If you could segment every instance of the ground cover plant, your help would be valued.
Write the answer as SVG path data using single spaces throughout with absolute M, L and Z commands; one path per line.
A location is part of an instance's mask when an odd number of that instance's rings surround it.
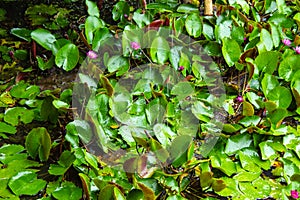
M 0 199 L 129 199 L 165 199 L 169 200 L 198 199 L 298 199 L 300 188 L 300 136 L 299 129 L 300 99 L 300 39 L 299 35 L 300 11 L 300 1 L 269 0 L 259 1 L 233 0 L 215 0 L 211 8 L 208 1 L 153 0 L 149 1 L 91 1 L 87 0 L 43 1 L 24 1 L 21 7 L 19 1 L 5 0 L 0 3 L 0 69 L 1 73 L 0 80 Z

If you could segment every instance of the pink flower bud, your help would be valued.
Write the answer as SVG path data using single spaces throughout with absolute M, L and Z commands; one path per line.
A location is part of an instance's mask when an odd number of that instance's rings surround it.
M 96 59 L 98 56 L 96 52 L 90 50 L 90 51 L 87 52 L 87 56 L 91 59 Z
M 132 49 L 137 50 L 141 48 L 140 44 L 137 42 L 131 42 L 130 44 Z
M 288 39 L 283 39 L 282 41 L 285 46 L 290 46 L 291 45 L 291 41 Z
M 297 190 L 291 190 L 291 197 L 294 199 L 298 199 L 299 198 L 299 194 Z
M 240 96 L 237 96 L 236 101 L 240 103 L 244 101 L 242 96 L 238 95 Z
M 298 54 L 300 54 L 300 46 L 298 46 L 294 48 L 294 51 Z
M 183 71 L 184 70 L 184 66 L 179 66 L 178 69 L 178 71 Z

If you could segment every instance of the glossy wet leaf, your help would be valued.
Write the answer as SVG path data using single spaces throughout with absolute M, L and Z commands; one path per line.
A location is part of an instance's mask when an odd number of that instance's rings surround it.
M 225 151 L 226 154 L 231 155 L 235 154 L 236 153 L 240 150 L 244 148 L 249 147 L 251 145 L 252 141 L 251 136 L 245 133 L 243 134 L 241 134 L 233 136 L 230 138 L 228 140 L 226 144 Z
M 258 46 L 258 48 L 259 52 L 270 51 L 272 50 L 273 46 L 272 36 L 271 35 L 268 30 L 264 29 L 262 29 L 260 35 L 260 42 Z
M 69 104 L 63 101 L 57 100 L 55 100 L 52 102 L 54 107 L 58 109 L 67 109 L 71 106 Z
M 88 9 L 87 11 L 90 16 L 100 17 L 98 16 L 100 16 L 99 11 L 99 10 L 96 3 L 92 1 L 86 0 L 85 2 L 88 8 Z
M 152 43 L 151 45 L 150 52 L 151 59 L 155 62 L 159 64 L 164 64 L 168 59 L 170 51 L 170 47 L 168 43 L 165 38 L 161 37 L 156 37 Z
M 31 38 L 37 42 L 40 45 L 44 48 L 53 52 L 56 52 L 57 50 L 57 49 L 54 43 L 56 42 L 56 39 L 54 35 L 49 31 L 48 30 L 39 28 L 31 32 Z
M 189 35 L 194 37 L 196 38 L 201 36 L 203 27 L 202 21 L 198 13 L 192 13 L 186 18 L 185 25 L 187 31 Z
M 129 60 L 126 58 L 122 56 L 111 56 L 113 57 L 109 58 L 107 65 L 109 73 L 110 72 L 114 72 L 118 71 L 117 74 L 117 75 L 121 75 L 125 73 L 128 69 L 129 71 Z
M 241 54 L 240 46 L 239 45 L 235 40 L 228 38 L 224 38 L 222 41 L 223 45 L 222 48 L 222 52 L 225 60 L 229 67 L 233 66 L 234 64 L 234 63 L 238 61 Z
M 35 172 L 27 171 L 21 171 L 23 172 L 19 172 L 18 174 L 11 178 L 8 184 L 9 188 L 13 191 L 14 194 L 19 195 L 34 195 L 36 194 L 42 189 L 46 186 L 47 182 L 41 179 L 37 179 L 37 174 L 33 173 Z
M 11 88 L 10 93 L 13 97 L 20 98 L 24 98 L 33 99 L 37 96 L 40 91 L 40 88 L 38 86 L 32 85 L 28 85 L 30 84 L 23 82 L 25 81 L 21 81 L 15 85 Z
M 34 111 L 32 110 L 30 110 L 25 107 L 12 107 L 14 108 L 10 108 L 5 111 L 4 120 L 6 122 L 14 126 L 18 125 L 21 121 L 22 122 L 25 124 L 31 123 L 33 121 L 34 117 Z
M 290 92 L 290 90 L 285 87 L 281 86 L 278 86 L 272 90 L 268 93 L 267 98 L 271 101 L 275 102 L 279 108 L 288 108 L 292 101 L 292 96 Z
M 103 20 L 102 22 L 99 18 L 98 18 L 94 16 L 90 16 L 86 19 L 85 24 L 85 33 L 87 41 L 89 44 L 93 44 L 92 43 L 94 39 L 94 33 L 97 29 L 105 27 L 104 26 Z
M 64 70 L 69 71 L 73 69 L 77 64 L 79 59 L 79 51 L 77 46 L 73 44 L 67 44 L 58 50 L 58 51 L 55 58 L 55 63 L 58 67 L 62 67 Z
M 32 31 L 25 28 L 14 28 L 12 29 L 11 30 L 11 34 L 13 34 L 13 35 L 18 37 L 28 42 L 31 42 L 31 33 Z
M 299 62 L 300 64 L 300 56 L 296 55 L 292 55 L 285 58 L 283 60 L 280 64 L 278 70 L 279 76 L 287 81 L 291 81 L 296 71 L 300 69 Z
M 75 185 L 74 183 L 66 181 L 62 182 L 61 186 L 56 188 L 51 195 L 55 198 L 59 200 L 69 199 L 70 200 L 78 200 L 82 198 L 82 190 Z
M 30 131 L 26 138 L 25 145 L 28 152 L 32 158 L 36 158 L 38 156 L 41 161 L 47 161 L 50 153 L 51 145 L 51 139 L 49 134 L 46 128 L 42 127 L 38 127 L 40 128 L 35 128 Z

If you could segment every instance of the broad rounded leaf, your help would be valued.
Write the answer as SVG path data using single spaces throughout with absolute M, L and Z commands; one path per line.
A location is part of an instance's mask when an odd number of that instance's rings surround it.
M 20 120 L 22 122 L 25 124 L 31 123 L 33 121 L 34 117 L 34 111 L 32 110 L 30 110 L 24 107 L 12 107 L 14 108 L 10 108 L 5 111 L 4 120 L 6 122 L 14 126 L 18 125 Z
M 158 38 L 155 38 L 151 45 L 150 54 L 153 61 L 159 64 L 164 64 L 168 59 L 170 51 L 170 48 L 168 43 L 165 38 L 161 37 L 156 37 Z
M 77 64 L 79 59 L 79 51 L 77 46 L 73 44 L 66 44 L 60 49 L 58 51 L 55 58 L 55 62 L 58 67 L 62 67 L 64 70 L 69 71 L 73 69 Z
M 185 22 L 185 26 L 187 31 L 189 35 L 195 37 L 195 38 L 200 37 L 200 36 L 202 33 L 203 25 L 201 19 L 199 15 L 199 13 L 191 13 L 187 18 Z
M 19 196 L 20 195 L 34 195 L 38 193 L 39 191 L 45 187 L 47 182 L 43 180 L 39 179 L 37 179 L 37 174 L 33 173 L 35 172 L 27 171 L 21 171 L 23 172 L 19 172 L 18 174 L 11 178 L 8 184 L 9 188 L 13 191 L 13 193 Z
M 300 64 L 299 66 L 300 60 L 300 56 L 298 55 L 291 55 L 293 56 L 286 57 L 280 64 L 278 71 L 280 77 L 285 79 L 287 81 L 291 81 L 296 71 L 300 69 Z
M 44 29 L 39 28 L 39 29 L 34 30 L 31 34 L 32 39 L 36 41 L 37 43 L 43 47 L 48 50 L 51 50 L 52 52 L 56 52 L 57 50 L 54 44 L 56 40 L 55 36 L 49 31 Z
M 61 186 L 55 189 L 53 193 L 52 192 L 53 197 L 59 200 L 67 200 L 65 199 L 72 200 L 80 200 L 82 197 L 82 190 L 80 188 L 76 187 L 74 183 L 65 181 L 66 182 L 63 182 Z
M 35 158 L 38 154 L 41 161 L 46 161 L 48 158 L 50 153 L 51 145 L 51 139 L 49 134 L 46 128 L 42 127 L 38 127 L 40 128 L 35 128 L 30 131 L 26 138 L 25 145 L 26 148 L 31 157 Z
M 126 58 L 122 56 L 118 55 L 119 56 L 113 56 L 109 59 L 107 64 L 108 70 L 109 72 L 113 72 L 118 71 L 117 75 L 121 75 L 125 73 L 129 68 L 129 62 L 128 58 Z
M 92 1 L 86 0 L 86 4 L 88 8 L 88 14 L 91 16 L 99 17 L 100 16 L 98 7 L 96 3 Z
M 292 101 L 292 96 L 290 92 L 290 90 L 285 87 L 281 86 L 277 86 L 277 87 L 270 91 L 268 94 L 267 98 L 270 100 L 275 102 L 279 108 L 288 108 Z
M 233 66 L 235 62 L 237 62 L 239 60 L 241 53 L 240 47 L 236 41 L 232 39 L 228 38 L 224 38 L 222 41 L 223 45 L 222 48 L 222 52 L 225 60 L 229 67 Z
M 0 132 L 3 133 L 15 134 L 17 132 L 16 127 L 15 127 L 3 122 L 0 122 Z

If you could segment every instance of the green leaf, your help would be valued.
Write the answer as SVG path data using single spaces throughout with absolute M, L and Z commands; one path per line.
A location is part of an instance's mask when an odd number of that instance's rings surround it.
M 222 48 L 222 52 L 225 60 L 229 67 L 233 66 L 235 62 L 237 62 L 239 60 L 241 53 L 240 47 L 238 43 L 234 40 L 229 38 L 224 38 L 222 41 L 223 45 Z
M 132 18 L 137 24 L 139 28 L 143 28 L 145 26 L 149 25 L 153 19 L 150 13 L 146 10 L 146 12 L 142 13 L 144 12 L 140 9 L 139 9 L 135 11 Z
M 94 51 L 98 51 L 101 45 L 104 45 L 106 41 L 110 41 L 109 38 L 112 38 L 112 34 L 110 33 L 109 29 L 105 27 L 106 28 L 100 28 L 95 31 L 95 35 L 92 43 L 92 47 Z
M 55 108 L 60 109 L 67 109 L 71 106 L 63 101 L 58 100 L 54 100 L 52 103 Z
M 177 9 L 177 12 L 184 13 L 199 12 L 199 10 L 195 5 L 189 4 L 180 4 Z
M 52 56 L 51 57 L 46 63 L 40 56 L 36 56 L 36 58 L 38 62 L 38 67 L 42 70 L 44 70 L 49 69 L 53 67 L 55 62 L 55 58 L 56 57 Z
M 272 50 L 273 46 L 273 43 L 271 34 L 266 29 L 262 29 L 261 32 L 260 37 L 260 41 L 263 42 L 264 45 L 267 51 L 268 51 Z
M 98 18 L 94 16 L 90 16 L 86 19 L 85 24 L 85 33 L 87 41 L 90 44 L 92 44 L 94 37 L 94 33 L 97 29 L 105 27 L 104 26 L 104 22 L 102 21 Z
M 38 127 L 40 128 L 35 128 L 30 131 L 26 138 L 25 145 L 26 148 L 28 152 L 32 158 L 36 158 L 36 157 L 38 154 L 41 161 L 47 161 L 50 154 L 51 144 L 51 139 L 49 134 L 46 128 L 42 127 Z
M 213 181 L 213 176 L 212 172 L 204 172 L 199 176 L 200 180 L 200 184 L 202 188 L 210 187 Z
M 129 66 L 129 62 L 128 58 L 126 58 L 120 55 L 116 55 L 118 56 L 113 56 L 110 58 L 109 59 L 107 65 L 109 73 L 110 72 L 114 72 L 118 71 L 117 74 L 119 76 L 123 75 L 127 70 L 128 72 Z
M 39 28 L 31 32 L 31 38 L 37 42 L 40 45 L 46 49 L 52 51 L 53 53 L 57 51 L 57 48 L 55 46 L 56 39 L 54 35 L 50 32 L 47 30 Z
M 271 101 L 275 102 L 279 108 L 288 108 L 292 101 L 292 96 L 290 92 L 290 90 L 285 87 L 281 86 L 278 86 L 272 90 L 268 93 L 267 98 Z
M 32 85 L 28 85 L 30 84 L 23 82 L 25 81 L 21 81 L 19 82 L 11 88 L 10 93 L 13 97 L 19 98 L 23 98 L 34 99 L 40 92 L 40 88 L 38 86 Z
M 115 4 L 113 10 L 112 9 L 113 20 L 117 21 L 118 20 L 122 21 L 126 18 L 124 18 L 124 14 L 125 14 L 129 15 L 130 9 L 128 3 L 124 1 L 119 1 L 119 2 Z
M 233 133 L 238 131 L 243 127 L 237 124 L 224 124 L 223 127 L 223 131 L 227 133 Z
M 133 189 L 128 193 L 127 198 L 129 200 L 140 200 L 144 199 L 144 195 L 142 191 L 137 189 Z
M 264 77 L 261 82 L 262 88 L 262 90 L 265 96 L 267 97 L 270 91 L 279 86 L 279 82 L 275 76 L 273 75 L 265 74 Z
M 31 42 L 31 33 L 32 31 L 25 28 L 14 28 L 12 29 L 11 30 L 11 34 L 24 40 L 28 42 Z
M 52 194 L 53 197 L 59 200 L 67 200 L 65 199 L 72 200 L 80 200 L 82 197 L 82 190 L 80 188 L 76 187 L 74 183 L 66 181 L 64 181 L 61 185 L 60 187 L 56 188 Z
M 189 35 L 194 37 L 197 38 L 201 36 L 203 27 L 202 21 L 199 15 L 199 13 L 192 13 L 186 18 L 185 25 L 187 31 Z
M 92 1 L 86 0 L 85 2 L 88 8 L 88 9 L 87 11 L 90 16 L 100 17 L 99 11 L 98 7 L 96 3 Z
M 231 155 L 235 154 L 236 153 L 240 150 L 242 149 L 250 146 L 252 142 L 251 136 L 249 134 L 245 133 L 243 134 L 241 134 L 233 136 L 229 138 L 226 144 L 225 151 L 226 154 Z
M 259 71 L 265 72 L 269 74 L 274 74 L 272 73 L 276 70 L 278 63 L 278 61 L 280 54 L 279 52 L 271 51 L 267 51 L 269 52 L 264 52 L 258 55 L 255 60 L 255 63 Z
M 43 180 L 39 179 L 37 179 L 37 174 L 33 173 L 35 172 L 27 171 L 21 171 L 23 172 L 19 172 L 18 174 L 11 178 L 8 184 L 9 188 L 13 191 L 13 193 L 19 196 L 22 195 L 34 195 L 36 194 L 46 186 L 47 182 Z
M 62 67 L 64 70 L 69 71 L 73 69 L 77 64 L 79 60 L 79 52 L 78 47 L 74 44 L 67 44 L 58 50 L 58 51 L 55 58 L 55 63 L 58 67 Z
M 193 104 L 192 108 L 192 112 L 196 118 L 197 117 L 200 120 L 205 122 L 209 122 L 213 116 L 213 111 L 211 107 L 210 106 L 206 106 L 203 102 L 199 101 L 197 101 Z
M 17 132 L 16 127 L 10 125 L 4 122 L 0 122 L 0 132 L 3 133 L 15 134 Z
M 170 48 L 168 43 L 166 39 L 162 37 L 156 37 L 152 43 L 151 45 L 150 52 L 151 59 L 155 62 L 159 64 L 164 64 L 168 59 L 170 51 Z
M 165 148 L 170 144 L 170 140 L 168 140 L 175 136 L 177 135 L 169 128 L 171 127 L 169 127 L 164 124 L 155 124 L 153 128 L 155 136 L 156 136 L 157 140 L 161 143 L 164 148 Z
M 18 125 L 19 124 L 19 120 L 25 124 L 31 123 L 33 121 L 34 117 L 34 111 L 32 110 L 28 110 L 27 108 L 23 107 L 12 107 L 14 108 L 10 108 L 5 111 L 4 120 L 6 122 L 14 126 Z
M 170 156 L 172 161 L 172 165 L 175 167 L 181 166 L 184 163 L 188 161 L 187 152 L 192 142 L 192 137 L 187 135 L 183 135 L 176 137 L 172 142 L 172 143 L 169 149 Z
M 171 93 L 172 95 L 176 95 L 179 101 L 183 100 L 187 97 L 193 95 L 195 92 L 193 86 L 188 82 L 180 82 L 178 83 L 172 88 Z
M 277 48 L 279 45 L 281 41 L 280 40 L 280 33 L 278 27 L 279 26 L 274 25 L 276 24 L 270 23 L 269 22 L 271 29 L 272 40 L 275 48 Z
M 300 69 L 300 64 L 299 66 L 300 60 L 300 56 L 298 55 L 292 55 L 283 59 L 279 66 L 278 71 L 279 76 L 287 81 L 291 81 L 293 77 L 296 72 L 296 71 Z
M 226 188 L 226 185 L 224 181 L 222 180 L 217 179 L 213 181 L 212 184 L 212 189 L 217 192 L 219 192 Z
M 254 109 L 251 103 L 250 103 L 246 101 L 244 101 L 243 104 L 243 116 L 253 116 L 254 114 Z
M 265 160 L 272 160 L 276 158 L 277 157 L 276 152 L 272 147 L 271 144 L 274 142 L 272 141 L 264 141 L 259 144 L 260 152 L 261 150 L 262 159 Z

